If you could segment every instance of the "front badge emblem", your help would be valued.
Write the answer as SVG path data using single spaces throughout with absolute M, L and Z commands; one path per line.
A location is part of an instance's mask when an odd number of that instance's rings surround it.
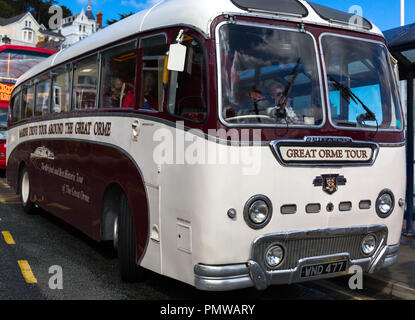
M 315 187 L 322 187 L 324 192 L 328 193 L 330 195 L 334 194 L 338 189 L 338 186 L 345 186 L 347 181 L 344 176 L 341 176 L 337 174 L 332 174 L 334 175 L 323 175 L 319 176 L 314 179 L 313 183 Z

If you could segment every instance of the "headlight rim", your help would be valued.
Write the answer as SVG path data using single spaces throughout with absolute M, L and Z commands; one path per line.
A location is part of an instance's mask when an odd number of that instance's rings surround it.
M 272 203 L 268 197 L 264 195 L 257 195 L 250 197 L 246 204 L 245 203 L 243 214 L 244 212 L 244 219 L 248 226 L 256 230 L 262 229 L 269 224 L 270 220 L 272 219 L 273 211 Z M 250 219 L 249 214 L 249 210 L 251 206 L 254 202 L 260 200 L 261 200 L 265 202 L 268 207 L 268 211 L 269 211 L 268 215 L 264 222 L 260 224 L 255 223 Z
M 378 244 L 378 239 L 376 235 L 372 233 L 369 233 L 362 239 L 361 244 L 361 250 L 364 255 L 370 257 L 368 256 L 372 256 L 376 251 L 378 247 L 379 243 Z M 375 241 L 375 245 L 373 251 L 369 253 L 365 253 L 365 251 L 363 249 L 363 244 L 365 239 L 370 236 L 372 236 L 373 237 Z
M 381 218 L 384 219 L 388 218 L 393 212 L 395 208 L 395 198 L 393 192 L 389 189 L 383 189 L 379 194 L 376 200 L 375 208 L 376 210 L 377 215 Z M 391 198 L 392 202 L 390 211 L 386 214 L 380 211 L 379 206 L 381 197 L 385 194 L 388 194 Z
M 269 269 L 274 270 L 281 266 L 283 263 L 286 257 L 286 248 L 280 243 L 274 243 L 270 244 L 264 252 L 265 252 L 263 259 L 265 263 L 265 264 Z M 271 266 L 268 262 L 267 257 L 268 252 L 273 248 L 279 246 L 282 250 L 282 258 L 280 262 L 275 266 Z

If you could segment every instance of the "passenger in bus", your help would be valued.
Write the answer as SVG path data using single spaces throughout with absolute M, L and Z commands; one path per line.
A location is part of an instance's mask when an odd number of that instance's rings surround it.
M 111 95 L 111 106 L 114 107 L 120 107 L 121 89 L 122 91 L 123 81 L 119 78 L 115 78 L 112 85 L 111 90 L 110 97 Z
M 130 108 L 134 107 L 134 87 L 131 83 L 125 82 L 127 83 L 124 83 L 122 88 L 121 91 L 121 99 L 120 97 L 121 103 L 121 107 L 124 108 Z
M 273 101 L 274 107 L 270 108 L 268 112 L 279 118 L 280 122 L 287 122 L 291 123 L 300 124 L 303 122 L 299 116 L 295 112 L 292 106 L 291 107 L 290 99 L 284 96 L 285 87 L 281 83 L 277 81 L 273 81 L 269 86 L 270 95 Z
M 143 109 L 151 109 L 158 110 L 157 100 L 153 95 L 153 89 L 155 82 L 153 75 L 150 73 L 146 73 L 144 77 L 143 89 L 143 93 L 144 99 Z
M 127 108 L 134 107 L 134 86 L 130 83 L 124 81 L 118 77 L 113 80 L 111 88 L 107 92 L 107 94 L 105 94 L 107 102 L 106 105 L 109 105 L 114 108 L 121 108 L 119 107 Z

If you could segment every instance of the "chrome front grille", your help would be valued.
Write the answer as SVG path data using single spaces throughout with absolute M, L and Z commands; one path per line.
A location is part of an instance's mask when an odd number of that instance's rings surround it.
M 351 260 L 355 260 L 368 257 L 361 250 L 361 243 L 364 237 L 368 234 L 372 234 L 376 236 L 378 248 L 381 243 L 386 244 L 387 234 L 387 227 L 383 225 L 376 225 L 365 227 L 355 227 L 339 229 L 332 229 L 308 231 L 294 232 L 266 235 L 259 238 L 254 242 L 251 255 L 253 260 L 258 262 L 265 270 L 286 270 L 295 268 L 301 259 L 345 253 L 349 254 Z M 267 266 L 264 259 L 267 249 L 271 246 L 276 244 L 283 246 L 285 253 L 283 262 L 276 268 L 272 269 Z

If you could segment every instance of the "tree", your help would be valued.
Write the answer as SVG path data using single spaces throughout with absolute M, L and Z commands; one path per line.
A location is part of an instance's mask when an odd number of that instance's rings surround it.
M 0 6 L 1 10 L 0 12 L 0 16 L 6 18 L 10 18 L 16 15 L 15 12 L 15 10 L 13 6 L 9 4 L 8 0 L 0 0 Z
M 131 12 L 127 14 L 120 14 L 119 13 L 120 19 L 116 19 L 106 20 L 106 24 L 109 25 L 113 24 L 122 20 L 123 19 L 124 19 L 134 14 L 135 13 Z
M 29 11 L 34 17 L 40 25 L 48 26 L 49 20 L 51 16 L 49 13 L 49 8 L 52 6 L 57 5 L 58 1 L 56 0 L 0 0 L 0 17 L 9 18 Z M 73 15 L 72 14 L 71 10 L 65 6 L 61 6 L 63 11 L 63 18 Z

